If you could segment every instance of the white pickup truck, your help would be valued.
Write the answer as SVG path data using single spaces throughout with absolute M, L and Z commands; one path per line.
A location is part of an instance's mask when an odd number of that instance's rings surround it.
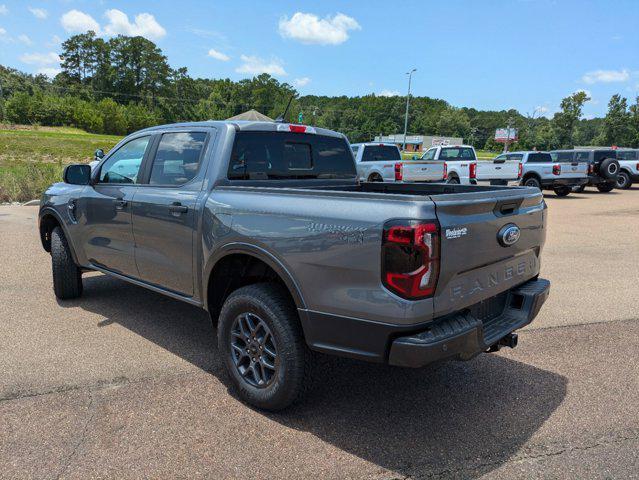
M 357 143 L 351 145 L 356 165 L 359 181 L 376 182 L 442 182 L 445 178 L 445 165 L 429 162 L 412 161 L 408 160 L 403 161 L 398 147 L 391 143 Z
M 458 145 L 454 146 L 434 146 L 427 150 L 421 157 L 421 161 L 444 164 L 446 183 L 460 184 L 517 185 L 521 177 L 522 167 L 520 162 L 507 160 L 500 156 L 491 161 L 478 161 L 474 147 L 467 145 Z
M 620 171 L 617 180 L 617 188 L 622 189 L 629 189 L 634 182 L 639 182 L 639 149 L 619 149 L 617 152 L 617 158 L 620 167 Z

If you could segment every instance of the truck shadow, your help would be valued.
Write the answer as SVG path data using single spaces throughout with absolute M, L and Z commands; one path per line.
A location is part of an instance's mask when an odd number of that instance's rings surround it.
M 319 357 L 313 387 L 306 401 L 283 412 L 275 414 L 256 411 L 248 414 L 264 415 L 283 426 L 308 433 L 342 450 L 401 476 L 437 476 L 474 478 L 495 470 L 520 450 L 561 403 L 566 394 L 567 379 L 559 375 L 496 354 L 480 356 L 469 362 L 448 362 L 417 370 L 396 368 L 324 356 Z M 82 298 L 69 302 L 60 302 L 60 306 L 77 306 L 105 318 L 97 326 L 120 325 L 214 375 L 235 395 L 217 353 L 215 333 L 207 314 L 199 309 L 109 277 L 98 275 L 85 278 L 85 293 Z

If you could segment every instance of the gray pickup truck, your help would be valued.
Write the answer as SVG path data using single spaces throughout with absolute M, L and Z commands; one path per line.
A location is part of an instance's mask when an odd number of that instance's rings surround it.
M 42 195 L 38 227 L 44 249 L 51 253 L 54 293 L 61 300 L 80 297 L 83 271 L 98 271 L 206 309 L 217 326 L 218 348 L 240 397 L 256 407 L 273 410 L 282 409 L 301 397 L 309 384 L 315 351 L 400 366 L 419 367 L 441 359 L 470 359 L 479 353 L 517 344 L 516 330 L 532 321 L 549 294 L 549 281 L 538 278 L 546 230 L 546 206 L 537 188 L 433 184 L 359 183 L 350 147 L 344 135 L 318 128 L 281 123 L 253 122 L 203 122 L 161 126 L 136 132 L 120 142 L 94 167 L 73 164 L 65 169 L 63 183 L 55 183 Z

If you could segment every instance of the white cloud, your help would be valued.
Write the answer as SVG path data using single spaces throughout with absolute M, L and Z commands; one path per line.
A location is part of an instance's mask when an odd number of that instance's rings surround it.
M 141 36 L 153 40 L 160 39 L 166 35 L 166 31 L 156 20 L 154 16 L 148 13 L 141 13 L 135 16 L 134 23 L 130 22 L 126 13 L 116 9 L 109 9 L 105 13 L 108 23 L 104 28 L 105 34 L 113 36 L 120 34 L 131 36 Z
M 22 43 L 28 46 L 30 46 L 34 43 L 33 42 L 30 38 L 30 37 L 25 34 L 22 34 L 18 36 L 18 40 Z
M 295 86 L 299 87 L 303 87 L 307 85 L 311 82 L 311 79 L 308 77 L 303 77 L 299 78 L 295 78 L 293 82 Z
M 214 49 L 210 49 L 208 52 L 208 56 L 218 60 L 226 62 L 227 61 L 231 58 L 227 55 Z
M 287 74 L 283 67 L 281 59 L 273 58 L 269 61 L 268 61 L 256 56 L 241 55 L 240 59 L 245 63 L 234 70 L 238 73 L 243 73 L 253 75 L 258 75 L 262 73 L 267 73 L 271 75 L 276 75 L 285 76 Z
M 294 39 L 306 44 L 333 45 L 338 45 L 349 39 L 349 30 L 358 30 L 362 28 L 355 19 L 346 15 L 339 13 L 332 17 L 328 16 L 322 19 L 315 14 L 298 12 L 289 19 L 285 16 L 280 19 L 279 24 L 279 32 L 282 37 Z
M 629 72 L 625 69 L 620 70 L 598 70 L 589 72 L 583 75 L 582 79 L 585 83 L 590 84 L 600 83 L 623 82 L 627 81 L 630 76 Z
M 377 96 L 386 97 L 400 96 L 400 92 L 396 90 L 383 89 L 382 91 L 377 94 Z
M 55 65 L 59 64 L 60 58 L 57 53 L 53 52 L 49 52 L 45 53 L 29 53 L 23 54 L 20 58 L 21 61 L 26 64 L 42 66 Z
M 78 10 L 72 9 L 61 16 L 61 23 L 64 29 L 69 33 L 84 33 L 90 30 L 100 34 L 100 27 L 98 23 L 94 18 L 87 14 Z
M 0 15 L 7 15 L 9 11 L 5 4 L 0 4 Z
M 46 75 L 47 77 L 54 78 L 57 74 L 61 72 L 61 69 L 53 67 L 43 67 L 39 69 L 38 69 L 37 73 L 40 74 Z
M 57 35 L 53 35 L 50 41 L 46 43 L 46 46 L 52 48 L 58 47 L 62 41 L 62 39 Z
M 5 29 L 0 27 L 0 36 L 3 36 L 7 34 L 5 33 L 7 33 Z
M 46 19 L 48 15 L 48 14 L 47 10 L 40 8 L 28 7 L 29 10 L 36 18 L 41 19 Z

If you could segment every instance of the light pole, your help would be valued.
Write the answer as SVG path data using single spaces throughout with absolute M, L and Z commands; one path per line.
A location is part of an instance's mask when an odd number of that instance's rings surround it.
M 408 121 L 410 94 L 412 74 L 417 70 L 414 67 L 411 71 L 406 73 L 409 77 L 408 84 L 408 90 L 406 102 L 405 123 L 404 129 L 403 142 L 403 146 L 402 150 L 405 151 L 406 149 L 406 140 Z

